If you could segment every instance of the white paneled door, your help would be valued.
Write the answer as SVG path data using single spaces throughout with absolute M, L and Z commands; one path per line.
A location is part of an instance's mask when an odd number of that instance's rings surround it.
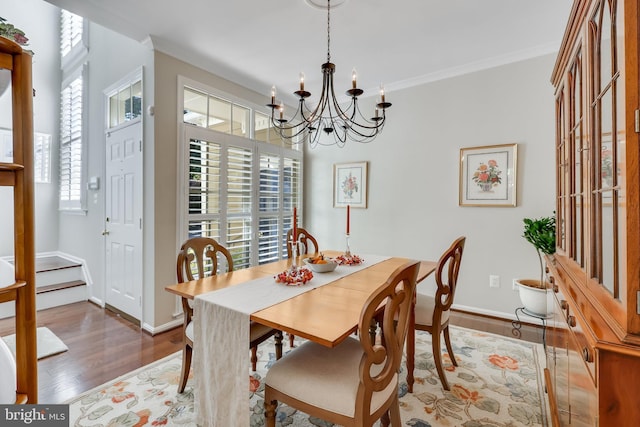
M 105 230 L 106 276 L 106 303 L 136 319 L 141 321 L 142 311 L 142 125 L 141 120 L 136 120 L 115 130 L 109 131 L 106 138 L 106 181 L 105 186 L 106 208 Z

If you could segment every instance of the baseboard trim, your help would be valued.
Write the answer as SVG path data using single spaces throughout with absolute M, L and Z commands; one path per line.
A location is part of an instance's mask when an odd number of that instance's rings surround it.
M 89 297 L 88 301 L 100 307 L 101 308 L 105 308 L 105 302 L 100 299 L 92 296 L 90 297 Z
M 175 328 L 183 325 L 182 319 L 176 319 L 171 321 L 155 327 L 147 323 L 142 323 L 142 329 L 149 333 L 152 336 Z
M 467 306 L 463 305 L 453 304 L 451 309 L 454 311 L 464 312 L 480 316 L 498 319 L 499 320 L 508 320 L 510 321 L 519 320 L 522 322 L 523 319 L 518 319 L 515 314 L 515 307 L 513 313 L 507 313 L 490 310 L 481 309 L 476 307 Z M 532 321 L 537 318 L 531 317 Z M 523 315 L 528 318 L 529 316 Z

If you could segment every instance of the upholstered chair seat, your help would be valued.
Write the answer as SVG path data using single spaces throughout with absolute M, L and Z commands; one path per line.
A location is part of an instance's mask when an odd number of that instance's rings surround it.
M 398 376 L 413 303 L 419 263 L 413 260 L 395 270 L 386 282 L 371 294 L 362 308 L 358 325 L 358 337 L 349 336 L 335 347 L 331 348 L 309 341 L 301 345 L 273 364 L 265 377 L 264 384 L 265 427 L 275 427 L 277 406 L 281 402 L 317 418 L 346 427 L 372 427 L 377 420 L 382 420 L 383 426 L 401 427 L 398 393 Z
M 355 413 L 353 398 L 357 392 L 360 380 L 358 366 L 364 354 L 359 340 L 350 337 L 338 346 L 332 349 L 313 342 L 306 342 L 287 355 L 286 363 L 274 364 L 267 374 L 266 381 L 270 386 L 289 396 L 301 396 L 300 400 L 306 404 L 331 412 L 337 413 L 349 417 L 354 417 Z M 385 402 L 390 398 L 392 393 L 397 393 L 398 377 L 396 373 L 393 379 L 385 389 L 372 395 L 371 408 L 371 413 L 378 411 Z M 382 370 L 378 364 L 372 368 L 372 374 L 377 375 Z M 298 381 L 301 377 L 305 378 L 305 383 Z
M 435 298 L 431 295 L 421 293 L 419 287 L 416 292 L 415 319 L 416 324 L 427 326 L 432 326 L 434 309 L 436 305 Z M 449 321 L 450 311 L 446 311 L 442 313 L 440 325 L 444 325 Z

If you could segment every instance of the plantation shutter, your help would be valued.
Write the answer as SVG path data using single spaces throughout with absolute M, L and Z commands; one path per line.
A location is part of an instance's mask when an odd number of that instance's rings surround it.
M 188 221 L 189 237 L 204 236 L 220 240 L 219 220 L 220 216 L 220 194 L 221 188 L 220 183 L 221 145 L 204 140 L 190 139 L 189 148 L 189 160 Z
M 300 209 L 301 203 L 300 196 L 302 192 L 301 184 L 302 180 L 301 173 L 301 162 L 299 158 L 288 158 L 284 157 L 283 168 L 283 205 L 282 210 L 284 214 L 284 228 L 281 235 L 281 240 L 283 248 L 283 253 L 286 254 L 286 232 L 293 227 L 293 207 Z M 298 217 L 298 225 L 304 225 Z
M 75 47 L 80 46 L 83 36 L 83 28 L 84 24 L 83 19 L 84 18 L 62 9 L 61 18 L 60 52 L 62 58 L 63 58 L 70 54 Z
M 226 242 L 234 261 L 234 270 L 251 266 L 252 209 L 253 200 L 252 195 L 253 151 L 249 148 L 230 146 L 227 152 L 227 229 Z
M 281 179 L 281 165 L 280 156 L 269 153 L 264 153 L 260 155 L 260 167 L 259 180 L 260 184 L 259 195 L 259 224 L 258 243 L 259 247 L 258 262 L 262 264 L 278 260 L 280 256 L 278 249 L 280 239 L 279 234 L 280 195 L 282 190 Z
M 84 88 L 82 72 L 61 90 L 60 148 L 60 192 L 59 197 L 60 209 L 67 210 L 78 210 L 83 208 L 82 176 L 83 172 L 82 163 L 83 149 L 82 145 L 83 129 L 83 96 Z

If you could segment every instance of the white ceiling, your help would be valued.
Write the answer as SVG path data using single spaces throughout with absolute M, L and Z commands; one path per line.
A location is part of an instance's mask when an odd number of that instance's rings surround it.
M 358 69 L 358 85 L 368 95 L 376 94 L 379 84 L 384 82 L 389 101 L 393 102 L 393 90 L 558 51 L 573 0 L 348 0 L 331 11 L 331 62 L 336 63 L 335 88 L 338 94 L 350 88 L 352 68 Z M 280 95 L 298 90 L 299 72 L 305 71 L 306 90 L 318 97 L 321 80 L 320 67 L 327 57 L 327 11 L 311 7 L 302 0 L 46 0 L 141 42 L 151 42 L 154 48 L 191 63 L 268 96 L 274 83 Z

